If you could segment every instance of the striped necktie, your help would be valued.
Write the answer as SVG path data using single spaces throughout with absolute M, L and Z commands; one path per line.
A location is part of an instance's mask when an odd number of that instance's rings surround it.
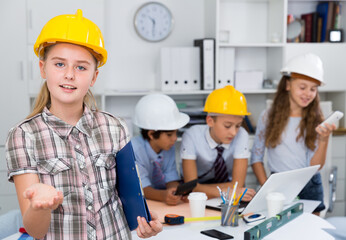
M 157 189 L 164 189 L 166 188 L 165 179 L 164 175 L 161 168 L 163 160 L 164 159 L 160 156 L 158 156 L 158 158 L 154 161 L 153 162 L 153 166 L 152 181 L 153 187 Z
M 223 150 L 224 152 L 224 147 L 220 146 L 217 146 L 216 148 L 218 153 L 214 164 L 215 178 L 215 182 L 218 183 L 226 182 L 228 179 L 228 173 L 226 165 L 223 157 L 222 156 Z

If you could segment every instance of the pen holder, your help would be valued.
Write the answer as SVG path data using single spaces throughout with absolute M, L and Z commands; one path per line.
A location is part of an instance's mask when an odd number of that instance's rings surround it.
M 239 204 L 235 205 L 221 204 L 221 225 L 224 226 L 230 226 L 234 227 L 240 225 L 238 224 L 239 212 L 238 214 Z

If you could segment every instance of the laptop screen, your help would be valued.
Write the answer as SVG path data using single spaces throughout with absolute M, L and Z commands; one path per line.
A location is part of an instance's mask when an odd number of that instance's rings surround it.
M 293 170 L 277 173 L 272 174 L 267 180 L 249 203 L 244 209 L 243 214 L 254 212 L 265 211 L 267 208 L 266 199 L 266 195 L 271 192 L 280 192 L 286 197 L 284 205 L 289 204 L 296 198 L 299 193 L 318 170 L 321 165 L 315 165 L 309 167 Z

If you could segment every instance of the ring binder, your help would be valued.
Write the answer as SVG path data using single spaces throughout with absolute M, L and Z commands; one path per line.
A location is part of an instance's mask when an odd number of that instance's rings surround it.
M 207 38 L 203 39 L 198 39 L 194 40 L 194 46 L 198 46 L 200 49 L 200 61 L 201 81 L 201 89 L 204 90 L 213 90 L 215 87 L 215 39 L 210 38 Z
M 137 228 L 138 224 L 137 219 L 138 216 L 145 217 L 148 222 L 151 221 L 151 216 L 147 205 L 146 200 L 143 195 L 138 172 L 135 162 L 135 158 L 131 141 L 130 140 L 116 155 L 116 168 L 117 182 L 116 187 L 123 206 L 124 213 L 126 217 L 129 227 L 131 231 Z

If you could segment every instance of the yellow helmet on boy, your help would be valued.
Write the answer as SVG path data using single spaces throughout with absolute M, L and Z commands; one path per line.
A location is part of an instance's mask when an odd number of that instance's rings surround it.
M 235 115 L 252 115 L 247 110 L 247 104 L 245 96 L 231 85 L 228 85 L 223 88 L 217 89 L 211 92 L 208 96 L 206 100 L 204 108 L 204 112 L 220 114 Z
M 104 39 L 102 34 L 100 30 L 97 25 L 88 19 L 83 16 L 82 10 L 78 9 L 76 14 L 72 14 L 60 15 L 53 18 L 46 23 L 36 41 L 34 45 L 34 51 L 37 56 L 42 56 L 44 48 L 51 43 L 61 42 L 65 42 L 79 45 L 87 47 L 95 52 L 96 54 L 92 53 L 98 59 L 98 67 L 100 67 L 106 63 L 107 59 L 107 52 L 104 46 Z

